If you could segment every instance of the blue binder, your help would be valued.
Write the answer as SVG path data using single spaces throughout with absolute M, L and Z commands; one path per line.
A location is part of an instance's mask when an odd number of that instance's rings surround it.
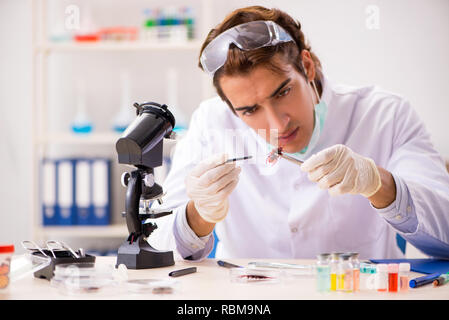
M 41 197 L 43 224 L 45 226 L 58 224 L 56 209 L 57 193 L 57 164 L 54 160 L 50 159 L 43 159 L 41 165 L 41 193 L 40 191 Z
M 109 159 L 101 158 L 91 159 L 91 180 L 92 186 L 91 190 L 92 194 L 92 207 L 91 224 L 96 225 L 108 225 L 110 222 L 110 190 L 111 162 Z
M 88 159 L 84 159 L 80 158 L 75 160 L 75 182 L 74 180 L 75 188 L 75 209 L 76 221 L 78 225 L 87 225 L 91 224 L 92 216 L 92 197 L 91 166 L 91 161 Z
M 71 159 L 61 159 L 57 161 L 57 200 L 56 213 L 59 225 L 74 225 L 76 222 L 75 199 L 75 189 L 74 180 L 75 160 Z

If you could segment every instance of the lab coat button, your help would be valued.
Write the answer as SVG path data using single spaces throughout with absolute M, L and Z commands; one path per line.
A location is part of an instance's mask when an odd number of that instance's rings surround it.
M 409 214 L 411 211 L 411 206 L 407 206 L 407 209 L 406 209 Z
M 395 218 L 397 220 L 399 220 L 403 217 L 400 215 L 396 215 Z
M 291 230 L 292 233 L 295 233 L 299 230 L 295 227 L 293 227 Z

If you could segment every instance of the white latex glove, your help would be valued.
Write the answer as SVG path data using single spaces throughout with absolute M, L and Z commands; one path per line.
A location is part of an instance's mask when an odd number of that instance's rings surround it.
M 194 205 L 201 217 L 205 220 L 212 223 L 216 223 L 223 220 L 227 214 L 229 207 L 228 198 L 229 194 L 233 191 L 238 181 L 238 176 L 241 170 L 241 167 L 236 167 L 235 162 L 223 164 L 227 159 L 227 154 L 221 154 L 202 161 L 189 173 L 185 180 L 187 196 L 194 202 Z
M 381 179 L 376 165 L 372 159 L 364 157 L 354 152 L 349 148 L 343 145 L 339 144 L 323 150 L 307 159 L 301 166 L 302 171 L 308 172 L 308 176 L 311 181 L 317 182 L 320 188 L 329 190 L 330 195 L 335 195 L 348 193 L 353 194 L 360 194 L 368 198 L 376 193 L 381 188 Z

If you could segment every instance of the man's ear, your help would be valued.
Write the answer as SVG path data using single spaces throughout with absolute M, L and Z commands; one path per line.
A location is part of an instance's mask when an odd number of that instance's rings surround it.
M 304 49 L 301 53 L 302 64 L 308 80 L 309 82 L 314 80 L 316 75 L 315 65 L 310 53 L 308 50 Z

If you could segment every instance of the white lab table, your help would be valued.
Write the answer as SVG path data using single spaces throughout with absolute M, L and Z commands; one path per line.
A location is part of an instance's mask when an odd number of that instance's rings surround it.
M 169 271 L 195 266 L 198 272 L 175 278 L 179 281 L 179 290 L 172 294 L 132 293 L 120 287 L 113 290 L 100 290 L 99 292 L 78 294 L 67 294 L 50 285 L 50 281 L 43 279 L 37 279 L 32 274 L 12 283 L 6 292 L 0 292 L 0 300 L 8 299 L 13 300 L 65 300 L 69 299 L 98 300 L 125 300 L 129 299 L 136 300 L 165 300 L 169 299 L 182 300 L 366 300 L 449 300 L 449 283 L 435 288 L 430 284 L 415 289 L 410 288 L 408 293 L 395 293 L 370 291 L 366 292 L 348 293 L 340 292 L 318 293 L 316 289 L 316 280 L 314 276 L 290 276 L 280 283 L 231 283 L 229 269 L 218 266 L 216 259 L 206 259 L 200 262 L 193 262 L 181 260 L 177 260 L 173 266 L 161 268 L 140 270 L 127 270 L 129 279 L 155 279 L 168 278 Z M 115 265 L 116 257 L 96 257 L 97 266 Z M 314 260 L 279 260 L 266 259 L 262 261 L 271 261 L 302 264 L 313 264 Z M 256 259 L 234 259 L 226 261 L 246 267 L 249 261 L 259 261 Z M 418 273 L 412 273 L 413 277 L 423 275 Z

